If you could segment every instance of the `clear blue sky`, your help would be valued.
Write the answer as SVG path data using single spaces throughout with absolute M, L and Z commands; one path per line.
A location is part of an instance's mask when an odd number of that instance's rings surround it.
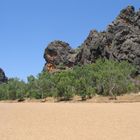
M 136 9 L 140 8 L 140 0 L 0 0 L 0 67 L 4 69 L 5 72 L 8 77 L 18 77 L 25 80 L 27 76 L 32 75 L 30 74 L 37 75 L 41 71 L 45 62 L 43 56 L 44 50 L 48 43 L 54 40 L 62 40 L 67 42 L 73 47 L 79 46 L 84 40 L 88 34 L 91 29 L 96 29 L 100 31 L 105 30 L 107 25 L 112 22 L 119 13 L 121 9 L 126 7 L 128 5 L 133 5 Z

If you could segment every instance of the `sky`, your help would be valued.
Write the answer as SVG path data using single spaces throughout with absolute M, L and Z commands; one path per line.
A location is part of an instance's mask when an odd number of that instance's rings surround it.
M 27 76 L 32 75 L 36 76 L 38 73 L 42 71 L 45 61 L 43 57 L 44 51 L 47 46 L 51 41 L 56 40 L 61 40 L 69 43 L 72 48 L 76 48 L 77 46 L 81 45 L 88 35 L 90 30 L 95 29 L 99 31 L 105 30 L 108 24 L 112 22 L 122 9 L 129 5 L 133 5 L 137 11 L 140 7 L 140 0 L 0 0 L 0 66 L 5 72 L 8 77 L 17 77 L 23 80 L 26 80 Z

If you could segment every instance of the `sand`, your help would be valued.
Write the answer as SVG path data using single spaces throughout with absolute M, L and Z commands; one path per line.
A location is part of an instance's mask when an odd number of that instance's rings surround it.
M 140 140 L 140 103 L 80 103 L 0 103 L 0 140 Z

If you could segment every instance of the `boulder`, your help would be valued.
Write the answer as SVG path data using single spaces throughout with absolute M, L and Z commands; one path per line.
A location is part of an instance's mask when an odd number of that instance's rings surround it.
M 57 69 L 64 69 L 68 67 L 72 67 L 74 65 L 75 59 L 74 54 L 75 56 L 75 51 L 70 47 L 68 43 L 57 40 L 58 41 L 55 41 L 51 42 L 45 50 L 44 57 L 44 58 L 46 61 L 46 63 L 44 67 L 44 70 L 48 70 L 49 72 Z

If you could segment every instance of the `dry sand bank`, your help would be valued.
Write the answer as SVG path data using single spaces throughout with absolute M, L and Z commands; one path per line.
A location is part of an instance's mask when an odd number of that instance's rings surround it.
M 74 96 L 72 100 L 66 101 L 60 101 L 60 103 L 133 103 L 140 102 L 140 91 L 139 93 L 135 94 L 137 93 L 125 94 L 120 96 L 116 96 L 116 101 L 115 99 L 111 99 L 111 97 L 109 96 L 101 96 L 97 95 L 90 99 L 89 99 L 82 101 L 81 102 L 81 97 L 77 96 Z M 46 97 L 48 98 L 41 100 L 43 99 L 30 99 L 28 98 L 23 101 L 20 102 L 27 103 L 38 103 L 42 102 L 51 103 L 58 102 L 57 100 L 51 97 Z M 0 101 L 0 103 L 17 103 L 20 101 L 16 100 L 4 100 Z
M 140 103 L 122 103 L 118 104 L 110 103 L 105 104 L 105 103 L 100 104 L 94 103 L 11 103 L 13 104 L 7 103 L 0 103 L 0 140 L 140 140 Z

